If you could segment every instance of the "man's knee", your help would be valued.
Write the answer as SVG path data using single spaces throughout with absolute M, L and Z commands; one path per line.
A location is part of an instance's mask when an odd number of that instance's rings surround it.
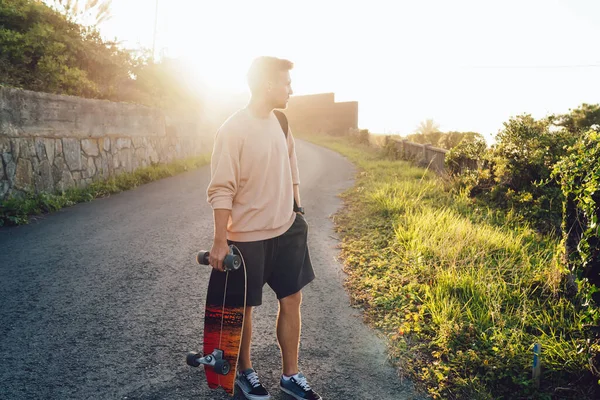
M 299 308 L 301 304 L 302 300 L 302 293 L 303 292 L 299 291 L 295 293 L 279 300 L 281 307 L 285 309 L 292 309 Z

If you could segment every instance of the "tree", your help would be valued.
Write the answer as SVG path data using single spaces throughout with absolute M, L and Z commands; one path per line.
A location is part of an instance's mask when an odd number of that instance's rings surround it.
M 594 129 L 598 130 L 600 127 L 600 105 L 598 104 L 592 105 L 583 103 L 580 107 L 570 111 L 570 113 L 556 116 L 551 116 L 550 120 L 554 125 L 562 127 L 566 129 L 573 134 L 577 135 L 590 129 Z
M 30 90 L 95 98 L 134 101 L 135 96 L 128 93 L 127 88 L 135 84 L 134 70 L 139 63 L 143 61 L 132 52 L 120 49 L 113 43 L 104 42 L 96 29 L 79 25 L 41 1 L 27 0 L 2 0 L 0 6 L 0 83 Z M 97 6 L 101 3 L 88 2 L 90 6 Z
M 430 143 L 436 146 L 441 136 L 441 132 L 439 130 L 439 124 L 435 123 L 433 119 L 427 119 L 426 121 L 422 121 L 417 128 L 416 133 L 422 135 L 425 143 Z
M 437 146 L 445 149 L 450 150 L 457 146 L 462 142 L 468 143 L 481 142 L 485 143 L 485 139 L 481 134 L 474 132 L 465 132 L 449 131 L 451 132 L 444 133 L 437 142 Z
M 194 73 L 177 61 L 165 59 L 162 63 L 153 63 L 150 50 L 127 50 L 119 48 L 117 43 L 104 41 L 96 28 L 92 26 L 82 26 L 69 17 L 39 0 L 0 0 L 0 84 L 36 91 L 143 104 L 160 108 L 181 111 L 198 110 L 203 92 L 194 82 Z M 93 10 L 102 13 L 111 1 L 87 1 L 81 12 L 75 6 L 75 1 L 56 0 L 56 4 L 61 5 L 74 16 Z
M 44 2 L 63 14 L 71 21 L 83 26 L 87 27 L 91 26 L 95 27 L 112 18 L 110 11 L 112 0 L 43 0 Z
M 424 135 L 420 133 L 414 133 L 406 136 L 406 139 L 411 142 L 416 143 L 422 144 L 427 143 L 427 141 Z

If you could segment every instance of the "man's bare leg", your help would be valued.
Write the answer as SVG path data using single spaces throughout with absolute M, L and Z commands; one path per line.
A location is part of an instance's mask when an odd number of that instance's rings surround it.
M 283 374 L 287 376 L 291 376 L 298 373 L 298 361 L 299 343 L 301 331 L 301 318 L 300 307 L 302 299 L 301 291 L 279 300 L 279 312 L 277 320 L 277 337 L 281 350 L 283 365 Z
M 249 368 L 252 368 L 252 364 L 250 356 L 250 351 L 252 336 L 252 311 L 253 307 L 248 306 L 250 307 L 246 307 L 243 329 L 242 338 L 240 349 L 239 360 L 239 370 L 243 371 Z

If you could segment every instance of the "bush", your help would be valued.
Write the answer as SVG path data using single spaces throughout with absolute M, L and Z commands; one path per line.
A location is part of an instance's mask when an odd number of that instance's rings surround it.
M 565 245 L 569 244 L 566 250 L 568 261 L 578 278 L 585 278 L 594 284 L 600 286 L 600 133 L 591 129 L 581 137 L 569 150 L 569 154 L 556 164 L 553 171 L 553 176 L 559 181 L 564 197 L 563 233 Z
M 571 275 L 578 284 L 580 305 L 587 310 L 582 322 L 592 329 L 599 330 L 600 312 L 598 308 L 600 301 L 600 216 L 600 132 L 593 130 L 588 130 L 569 150 L 568 155 L 558 162 L 553 169 L 553 176 L 559 181 L 563 194 L 563 237 L 562 244 L 566 263 L 571 271 Z M 600 341 L 597 334 L 588 333 L 592 355 L 590 364 L 600 377 Z
M 91 28 L 86 28 L 69 21 L 66 17 L 40 2 L 29 0 L 7 0 L 0 3 L 0 75 L 4 84 L 31 90 L 88 97 L 121 100 L 118 95 L 124 85 L 133 81 L 131 75 L 137 63 L 132 54 L 118 49 L 115 44 L 103 42 L 98 32 Z
M 484 139 L 482 138 L 473 140 L 463 140 L 446 154 L 445 163 L 447 171 L 450 175 L 456 175 L 468 170 L 477 170 L 478 166 L 478 161 L 482 160 L 487 147 Z
M 28 0 L 2 0 L 0 4 L 0 84 L 29 90 L 143 104 L 156 107 L 168 105 L 195 107 L 200 99 L 193 85 L 189 85 L 192 78 L 172 61 L 167 60 L 160 63 L 152 63 L 149 51 L 121 50 L 116 43 L 104 41 L 96 29 L 79 25 L 40 1 Z
M 392 160 L 396 160 L 400 159 L 400 152 L 398 149 L 398 145 L 397 141 L 387 134 L 384 139 L 384 143 L 382 149 L 383 153 L 385 157 Z
M 454 175 L 460 172 L 459 162 L 467 156 L 479 157 L 479 170 L 460 175 L 456 180 L 458 186 L 483 202 L 507 210 L 513 210 L 544 232 L 559 232 L 562 216 L 562 193 L 558 185 L 551 177 L 552 169 L 559 159 L 565 155 L 567 147 L 576 140 L 576 135 L 565 129 L 551 129 L 551 119 L 534 120 L 528 113 L 510 119 L 496 137 L 496 144 L 486 151 L 481 152 L 481 144 L 463 150 L 460 146 L 448 156 L 447 164 Z
M 370 143 L 369 139 L 370 133 L 368 129 L 357 129 L 353 130 L 350 130 L 349 135 L 350 140 L 355 143 L 368 145 Z

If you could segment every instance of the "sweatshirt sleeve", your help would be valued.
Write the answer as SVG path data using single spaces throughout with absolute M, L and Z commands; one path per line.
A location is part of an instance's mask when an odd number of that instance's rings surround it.
M 217 132 L 211 158 L 211 180 L 207 189 L 207 200 L 211 205 L 213 209 L 232 209 L 233 201 L 237 191 L 240 174 L 239 148 L 240 149 L 239 137 L 221 129 Z
M 292 177 L 292 181 L 293 185 L 299 185 L 300 183 L 299 172 L 297 164 L 297 160 L 295 148 L 295 141 L 292 134 L 291 128 L 288 127 L 288 134 L 287 138 L 288 144 L 288 148 L 290 164 Z

